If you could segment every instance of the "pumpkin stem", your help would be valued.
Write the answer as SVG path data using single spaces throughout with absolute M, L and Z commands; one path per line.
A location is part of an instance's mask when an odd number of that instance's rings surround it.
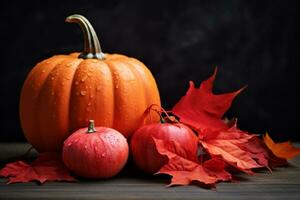
M 149 106 L 147 110 L 150 111 L 151 111 L 151 110 L 156 112 L 160 117 L 160 122 L 163 123 L 169 122 L 170 123 L 178 123 L 178 120 L 173 116 L 171 116 L 167 113 L 173 113 L 169 111 L 167 111 L 163 108 L 160 106 L 156 104 L 153 104 Z M 162 116 L 162 113 L 166 114 L 165 115 L 165 117 Z M 160 110 L 158 110 L 153 107 L 156 107 Z
M 75 23 L 79 24 L 82 30 L 84 37 L 84 52 L 79 55 L 79 58 L 87 59 L 92 58 L 100 59 L 101 60 L 105 59 L 105 56 L 101 49 L 101 47 L 98 38 L 94 29 L 90 23 L 84 16 L 76 14 L 67 17 L 65 21 L 71 23 Z
M 89 123 L 87 133 L 92 133 L 96 132 L 94 120 L 89 120 Z

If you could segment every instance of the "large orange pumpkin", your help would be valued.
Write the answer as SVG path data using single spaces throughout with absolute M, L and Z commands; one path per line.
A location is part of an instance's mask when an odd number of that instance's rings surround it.
M 39 151 L 51 151 L 60 150 L 64 141 L 70 133 L 87 125 L 89 119 L 94 119 L 96 126 L 100 126 L 111 127 L 121 132 L 127 139 L 140 125 L 150 123 L 150 118 L 143 118 L 144 112 L 149 105 L 154 104 L 160 104 L 159 94 L 155 80 L 150 72 L 144 64 L 136 59 L 122 55 L 116 54 L 106 54 L 102 53 L 98 39 L 92 26 L 86 18 L 80 15 L 71 15 L 65 21 L 78 23 L 81 27 L 84 34 L 85 49 L 83 53 L 72 53 L 69 55 L 56 55 L 37 64 L 29 74 L 22 88 L 20 103 L 20 112 L 21 126 L 28 141 Z

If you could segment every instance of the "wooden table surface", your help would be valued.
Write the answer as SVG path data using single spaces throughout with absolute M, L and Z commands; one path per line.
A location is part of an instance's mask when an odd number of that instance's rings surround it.
M 175 199 L 221 199 L 225 200 L 228 199 L 232 200 L 237 199 L 282 199 L 286 198 L 287 200 L 300 199 L 300 157 L 290 160 L 290 167 L 278 168 L 272 173 L 265 171 L 258 172 L 253 176 L 242 174 L 237 177 L 239 181 L 234 183 L 230 182 L 222 183 L 217 184 L 216 189 L 205 189 L 194 185 L 166 188 L 165 186 L 168 182 L 167 177 L 160 177 L 146 176 L 139 172 L 130 165 L 129 165 L 117 176 L 110 180 L 92 181 L 81 181 L 77 183 L 55 182 L 48 182 L 40 186 L 36 182 L 12 184 L 8 185 L 5 179 L 0 178 L 0 199 L 70 199 L 74 200 L 79 199 L 109 199 Z M 3 167 L 6 162 L 11 161 L 12 157 L 19 155 L 25 152 L 29 145 L 24 143 L 0 143 L 0 167 Z

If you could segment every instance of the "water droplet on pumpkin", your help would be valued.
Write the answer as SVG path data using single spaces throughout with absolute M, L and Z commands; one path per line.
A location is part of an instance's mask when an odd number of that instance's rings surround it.
M 66 84 L 63 82 L 61 82 L 61 85 L 64 86 Z
M 93 75 L 91 73 L 87 73 L 87 76 L 91 77 Z
M 75 81 L 75 85 L 78 85 L 80 83 L 77 81 Z
M 91 100 L 94 96 L 92 95 L 90 95 Z
M 73 144 L 71 142 L 66 145 L 69 147 Z
M 87 102 L 89 103 L 86 105 L 90 106 L 91 104 L 91 102 Z
M 84 147 L 85 151 L 87 149 L 87 145 L 85 145 Z
M 79 93 L 83 96 L 87 95 L 86 94 L 86 91 L 82 91 Z
M 99 86 L 95 89 L 98 91 L 102 90 L 101 89 L 101 86 Z
M 51 63 L 51 61 L 47 61 L 44 63 L 49 64 Z
M 86 84 L 85 88 L 88 89 L 88 86 Z
M 54 76 L 53 77 L 52 75 L 51 80 L 54 80 Z
M 120 87 L 117 85 L 114 87 L 117 89 Z
M 78 139 L 75 139 L 74 142 L 77 143 L 78 141 Z
M 44 69 L 43 68 L 42 73 L 45 73 L 47 71 Z
M 81 82 L 85 82 L 85 81 L 87 78 L 88 77 L 83 77 L 81 80 Z
M 101 156 L 102 157 L 104 158 L 106 155 L 105 153 L 102 153 Z

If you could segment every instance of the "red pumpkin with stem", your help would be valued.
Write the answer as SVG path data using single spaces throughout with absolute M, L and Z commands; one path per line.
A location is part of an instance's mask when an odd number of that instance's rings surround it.
M 179 143 L 190 152 L 192 152 L 197 156 L 198 144 L 197 137 L 191 129 L 183 124 L 178 122 L 177 120 L 171 120 L 170 116 L 161 108 L 156 105 L 151 105 L 147 110 L 154 110 L 153 108 L 155 106 L 159 107 L 162 111 L 166 113 L 168 119 L 171 123 L 167 122 L 163 119 L 161 115 L 161 123 L 157 123 L 141 126 L 133 135 L 130 144 L 130 148 L 131 152 L 134 162 L 139 169 L 147 173 L 152 174 L 158 172 L 161 167 L 168 161 L 166 156 L 161 155 L 157 152 L 153 138 L 165 140 L 170 141 L 174 141 Z M 160 115 L 160 111 L 155 110 L 159 113 Z
M 128 156 L 129 151 L 128 144 L 126 138 L 122 134 L 115 130 L 110 128 L 102 127 L 94 127 L 94 121 L 90 119 L 88 128 L 79 129 L 66 139 L 63 146 L 63 160 L 66 166 L 73 172 L 80 177 L 96 179 L 103 178 L 109 178 L 117 174 L 123 168 L 126 163 Z

